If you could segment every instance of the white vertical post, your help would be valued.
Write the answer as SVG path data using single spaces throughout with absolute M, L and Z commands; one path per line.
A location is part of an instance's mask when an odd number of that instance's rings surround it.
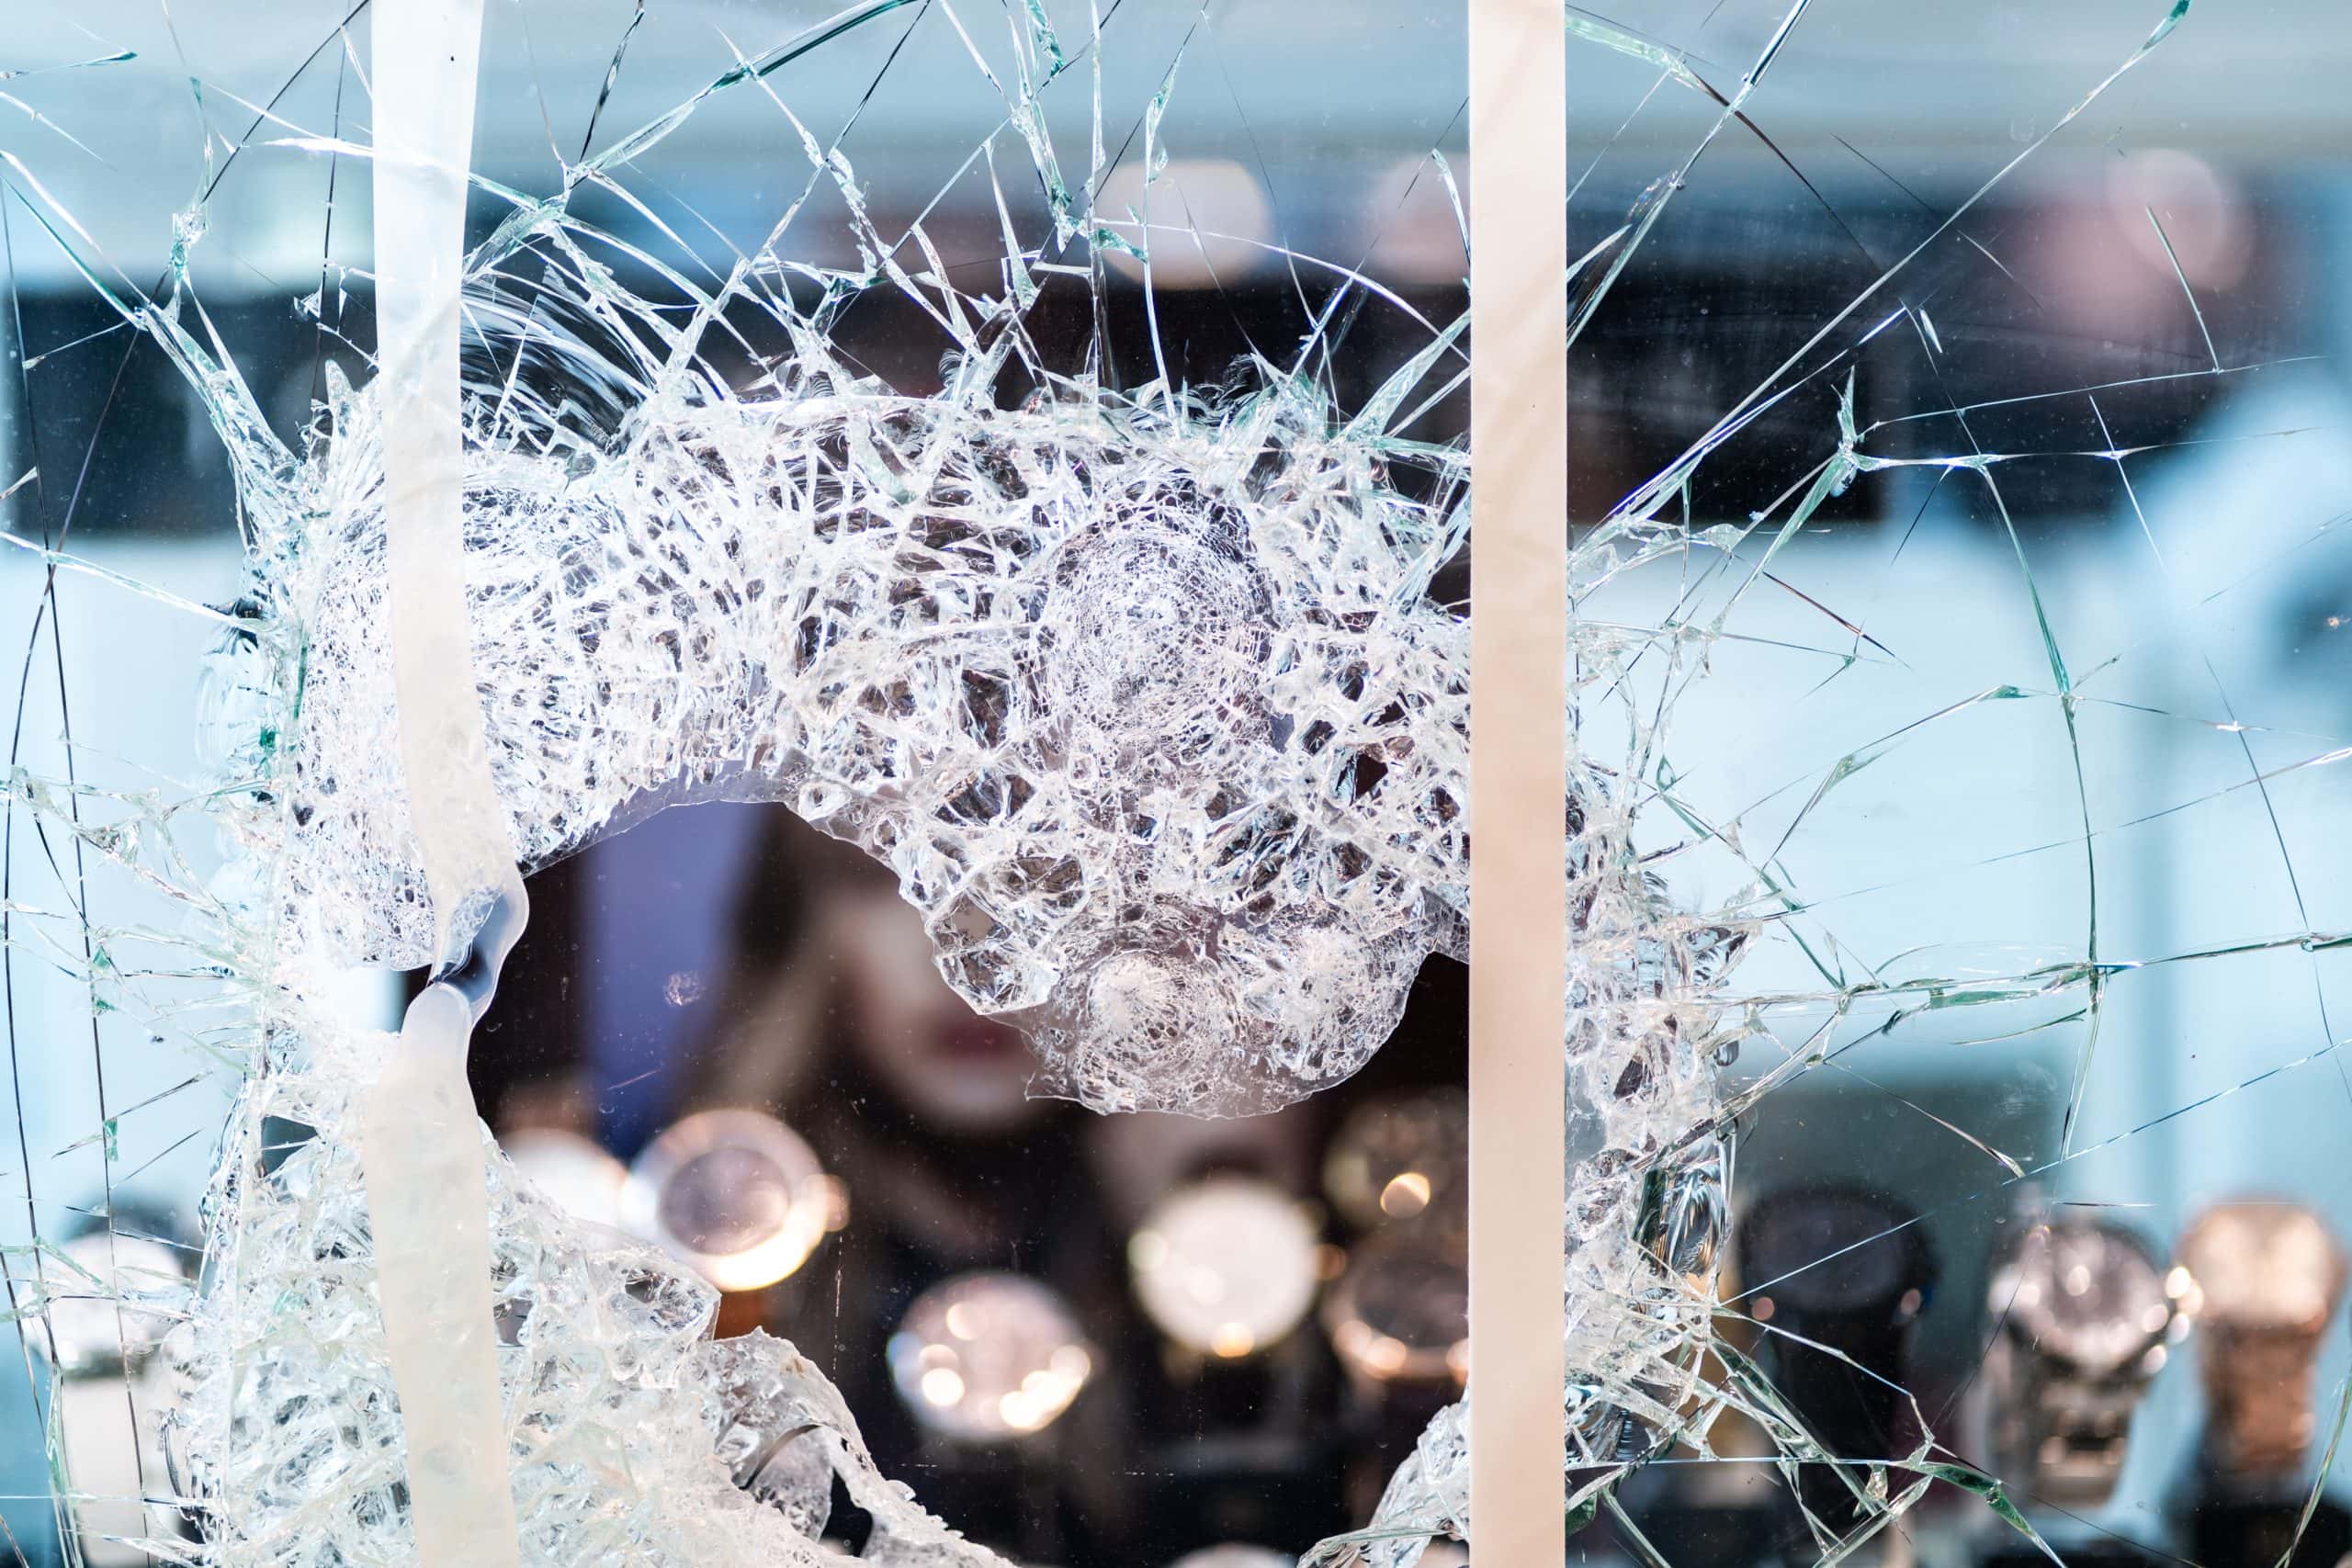
M 462 566 L 463 478 L 459 348 L 464 222 L 482 24 L 482 0 L 378 0 L 372 9 L 375 254 L 390 638 L 401 759 L 420 853 L 434 904 L 436 959 L 449 963 L 465 934 L 452 930 L 460 910 L 494 899 L 493 924 L 477 943 L 492 977 L 526 916 L 510 833 L 491 778 L 473 671 Z M 488 1191 L 481 1132 L 464 1070 L 477 1000 L 438 983 L 415 998 L 379 1079 L 364 1092 L 357 1115 L 387 1349 L 401 1409 L 417 1562 L 431 1568 L 511 1568 L 520 1561 L 492 1314 Z
M 1565 1559 L 1564 1320 L 1566 576 L 1566 37 L 1561 0 L 1469 0 L 1472 502 L 1470 1437 L 1473 1560 L 1494 1568 L 1551 1568 Z

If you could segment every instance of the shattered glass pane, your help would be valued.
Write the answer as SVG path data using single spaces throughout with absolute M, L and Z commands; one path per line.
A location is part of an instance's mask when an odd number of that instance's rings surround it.
M 490 1336 L 516 1531 L 501 1562 L 1442 1563 L 1476 1537 L 1467 1482 L 1459 976 L 1470 914 L 1466 158 L 1459 9 L 1126 0 L 869 0 L 844 7 L 491 1 L 484 15 L 461 301 L 463 606 L 489 787 L 531 891 L 520 899 L 427 875 L 447 781 L 413 777 L 387 433 L 420 412 L 381 388 L 377 237 L 379 17 L 211 0 L 171 9 L 30 7 L 0 25 L 0 612 L 21 649 L 0 895 L 15 1140 L 0 1232 L 14 1371 L 0 1393 L 0 1536 L 19 1562 L 419 1562 L 435 1481 L 404 1419 L 393 1242 L 404 1223 L 367 1131 L 412 1060 L 418 994 L 491 1002 L 442 1125 L 488 1179 Z M 2336 1462 L 2346 1412 L 2341 820 L 2346 599 L 2341 82 L 2352 26 L 2326 8 L 1732 5 L 1569 11 L 1571 426 L 1566 1312 L 1571 1555 L 1604 1562 L 2335 1562 L 2352 1548 Z

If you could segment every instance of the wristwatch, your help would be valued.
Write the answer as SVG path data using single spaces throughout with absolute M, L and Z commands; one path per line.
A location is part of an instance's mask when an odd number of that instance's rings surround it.
M 916 1297 L 888 1342 L 887 1354 L 892 1380 L 902 1400 L 923 1428 L 958 1442 L 989 1446 L 1030 1438 L 1059 1418 L 1091 1377 L 1094 1361 L 1069 1308 L 1055 1292 L 1038 1281 L 1009 1272 L 983 1271 L 956 1276 Z
M 1177 1188 L 1156 1202 L 1127 1243 L 1131 1286 L 1145 1314 L 1171 1342 L 1197 1354 L 1231 1361 L 1250 1356 L 1283 1341 L 1309 1313 L 1318 1288 L 1318 1247 L 1314 1221 L 1295 1198 L 1271 1183 L 1248 1176 L 1219 1174 Z
M 1736 1260 L 1750 1315 L 1769 1331 L 1764 1343 L 1783 1396 L 1830 1459 L 1857 1461 L 1894 1451 L 1889 1444 L 1907 1417 L 1907 1363 L 1916 1325 L 1937 1280 L 1937 1262 L 1917 1213 L 1889 1194 L 1857 1187 L 1821 1183 L 1783 1190 L 1758 1201 L 1735 1228 Z M 1860 1507 L 1847 1483 L 1823 1463 L 1802 1466 L 1797 1491 L 1812 1516 L 1841 1530 Z
M 2210 1468 L 2242 1488 L 2298 1477 L 2314 1435 L 2312 1384 L 2320 1343 L 2342 1302 L 2346 1281 L 2346 1254 L 2317 1215 L 2306 1207 L 2286 1201 L 2233 1201 L 2208 1208 L 2190 1226 L 2179 1244 L 2178 1260 L 2202 1294 L 2202 1368 L 2209 1411 L 2205 1445 Z
M 2166 1268 L 2137 1233 L 2112 1220 L 2073 1213 L 2026 1228 L 1995 1261 L 1987 1303 L 1998 1327 L 1986 1366 L 1994 1413 L 1994 1445 L 2004 1477 L 2024 1483 L 2041 1501 L 2070 1507 L 2098 1506 L 2110 1495 L 2120 1472 L 2132 1414 L 2145 1389 L 2193 1322 L 2194 1286 L 2186 1269 Z
M 1832 1452 L 1867 1452 L 1884 1444 L 1886 1423 L 1904 1378 L 1913 1330 L 1937 1279 L 1937 1262 L 1915 1212 L 1890 1195 L 1860 1188 L 1824 1184 L 1783 1190 L 1758 1201 L 1736 1227 L 1737 1264 L 1752 1316 L 1769 1329 L 1773 1359 L 1794 1376 L 1787 1393 Z M 1866 1375 L 1808 1348 L 1795 1340 L 1810 1341 L 1844 1356 Z
M 775 1117 L 745 1108 L 695 1112 L 664 1130 L 633 1161 L 618 1197 L 622 1228 L 678 1256 L 725 1292 L 755 1291 L 775 1283 L 799 1269 L 829 1232 L 842 1227 L 847 1201 L 839 1180 L 828 1176 L 807 1143 Z

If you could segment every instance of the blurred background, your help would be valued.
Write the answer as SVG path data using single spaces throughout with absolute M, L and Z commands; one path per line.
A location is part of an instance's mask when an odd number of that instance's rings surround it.
M 2162 14 L 2144 0 L 1986 5 L 1815 0 L 1752 95 L 1686 169 L 1786 11 L 1657 2 L 1571 16 L 1571 255 L 1602 243 L 1641 204 L 1671 198 L 1572 349 L 1572 526 L 1585 530 L 1769 382 L 1677 504 L 1745 532 L 1595 584 L 1578 612 L 1592 623 L 1684 620 L 1706 635 L 1644 669 L 1627 709 L 1671 712 L 1653 813 L 1659 868 L 1679 895 L 1766 921 L 1734 986 L 1754 1010 L 1727 1091 L 1772 1084 L 1740 1119 L 1728 1300 L 1852 1357 L 1747 1338 L 1822 1427 L 1898 1453 L 1917 1421 L 1871 1392 L 1871 1372 L 1969 1461 L 2013 1475 L 2002 1421 L 2060 1421 L 2070 1378 L 2129 1443 L 2083 1438 L 2103 1495 L 2027 1441 L 2017 1497 L 2073 1560 L 2251 1562 L 2331 1449 L 2346 1371 L 2339 1238 L 2352 1234 L 2352 22 L 2321 0 L 2197 4 L 2177 31 L 2073 117 Z M 1107 1121 L 1027 1098 L 1025 1046 L 964 1010 L 930 968 L 919 923 L 857 854 L 767 806 L 684 807 L 539 874 L 531 927 L 476 1043 L 475 1089 L 505 1145 L 582 1211 L 673 1247 L 729 1287 L 721 1332 L 760 1325 L 795 1340 L 848 1395 L 886 1470 L 976 1537 L 1028 1563 L 1172 1563 L 1190 1551 L 1246 1544 L 1279 1561 L 1362 1522 L 1428 1415 L 1458 1389 L 1462 1338 L 1463 981 L 1432 961 L 1397 1037 L 1354 1083 L 1277 1116 Z M 330 361 L 358 378 L 371 342 L 364 11 L 251 0 L 29 6 L 0 17 L 0 521 L 104 567 L 223 605 L 239 592 L 235 505 L 217 439 L 175 374 L 97 296 L 43 224 L 141 286 L 184 266 L 281 434 L 305 422 Z M 1047 6 L 1068 50 L 1089 51 L 1041 100 L 1066 167 L 1085 169 L 1096 61 L 1111 163 L 1097 209 L 1156 237 L 1148 319 L 1139 268 L 1121 264 L 1097 312 L 1081 278 L 1051 277 L 1031 319 L 1039 343 L 1075 362 L 1099 329 L 1108 375 L 1209 381 L 1257 353 L 1279 366 L 1327 312 L 1328 375 L 1354 404 L 1463 310 L 1464 33 L 1458 7 L 1295 0 Z M 910 6 L 715 97 L 572 207 L 707 285 L 812 183 L 783 107 L 844 153 L 886 234 L 922 219 L 963 287 L 1001 289 L 1004 224 L 1040 244 L 1043 203 L 979 56 L 1009 85 L 1014 7 Z M 176 1045 L 91 1011 L 87 988 L 17 942 L 7 958 L 14 1158 L 0 1158 L 0 1241 L 62 1243 L 110 1222 L 183 1261 L 227 1080 L 198 1073 Z M 630 129 L 820 20 L 829 6 L 492 0 L 475 166 L 490 182 L 539 196 Z M 59 579 L 52 615 L 36 558 L 0 558 L 0 646 L 25 650 L 14 765 L 129 789 L 195 773 L 195 671 L 210 636 L 90 575 Z M 2142 1300 L 2128 1245 L 2057 1270 L 2078 1334 L 2163 1311 L 2127 1371 L 2032 1370 L 2065 1325 L 2012 1335 L 2021 1237 L 2094 1220 L 2134 1236 L 2162 1284 L 2199 1217 L 2225 1199 L 2268 1206 L 2237 1222 L 2232 1296 L 2201 1274 L 2203 1323 L 2184 1340 L 2179 1292 Z M 1763 1463 L 1653 1466 L 1626 1495 L 1629 1518 L 1579 1536 L 1587 1561 L 1811 1561 L 1790 1483 Z M 0 1517 L 29 1563 L 59 1561 L 43 1427 L 82 1433 L 73 1463 L 120 1470 L 123 1368 L 87 1410 L 27 1345 L 0 1381 Z M 943 338 L 914 302 L 876 288 L 834 333 L 849 358 L 909 392 L 939 386 Z M 1989 1513 L 1942 1487 L 1882 1555 L 1994 1560 Z M 1851 390 L 1858 450 L 1886 464 L 1781 536 Z M 819 180 L 778 253 L 813 269 L 855 266 L 840 196 Z M 2214 1434 L 2238 1401 L 2301 1436 L 2241 1466 Z M 1175 73 L 1158 132 L 1171 162 L 1148 186 L 1136 139 L 1145 104 Z M 1460 437 L 1462 392 L 1434 399 L 1407 434 Z M 355 976 L 351 1006 L 390 1019 L 401 977 Z M 2352 1550 L 2324 1509 L 2298 1564 Z M 55 875 L 52 851 L 11 836 L 11 870 Z M 2311 1326 L 2258 1309 L 2309 1293 Z

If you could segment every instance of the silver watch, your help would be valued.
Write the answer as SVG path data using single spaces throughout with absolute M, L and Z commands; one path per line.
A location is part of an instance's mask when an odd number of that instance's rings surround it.
M 2149 1382 L 2192 1325 L 2194 1287 L 2186 1269 L 2166 1268 L 2137 1233 L 2109 1219 L 2067 1216 L 2032 1226 L 1996 1260 L 1987 1303 L 1998 1327 L 1986 1367 L 1994 1405 L 1994 1439 L 2003 1474 L 2026 1483 L 2042 1501 L 2072 1507 L 2097 1506 L 2109 1496 L 2121 1470 L 2132 1414 Z

